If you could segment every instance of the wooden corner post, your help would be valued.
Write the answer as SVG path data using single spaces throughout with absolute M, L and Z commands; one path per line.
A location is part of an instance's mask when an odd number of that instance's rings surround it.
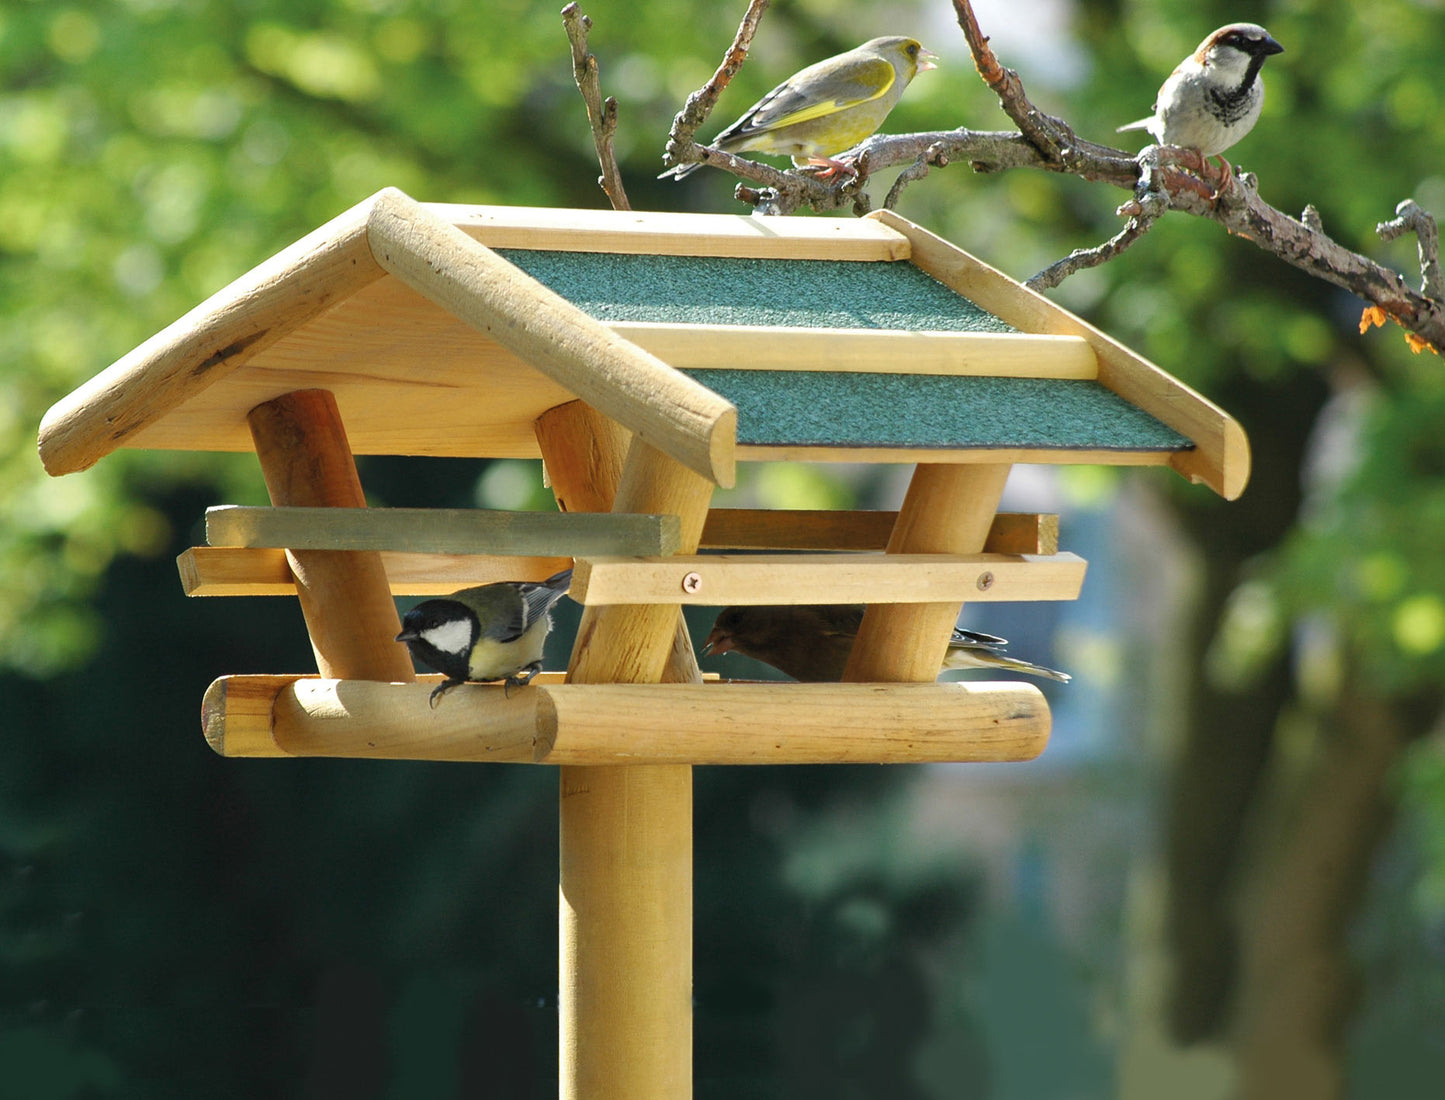
M 287 550 L 287 556 L 321 676 L 328 678 L 412 682 L 416 675 L 406 646 L 393 640 L 401 627 L 379 552 Z M 248 420 L 272 505 L 365 507 L 365 498 L 334 396 L 327 390 L 306 390 L 289 393 L 251 409 Z
M 887 546 L 889 553 L 937 553 L 970 554 L 981 552 L 995 516 L 1010 469 L 1010 464 L 919 464 L 915 470 Z M 910 681 L 931 682 L 938 677 L 950 634 L 960 612 L 958 604 L 909 604 L 875 604 L 868 607 L 845 673 L 845 680 L 856 682 Z
M 564 1100 L 685 1100 L 692 1095 L 692 768 L 688 765 L 560 767 L 560 1097 Z M 714 484 L 635 437 L 618 463 L 625 437 L 589 407 L 577 402 L 551 411 L 536 427 L 554 492 L 569 510 L 610 507 L 615 512 L 676 513 L 681 519 L 683 553 L 696 552 Z M 569 681 L 590 683 L 701 680 L 678 606 L 644 605 L 585 608 L 569 670 Z M 666 722 L 666 715 L 637 713 L 638 724 Z M 608 485 L 620 465 L 620 484 Z

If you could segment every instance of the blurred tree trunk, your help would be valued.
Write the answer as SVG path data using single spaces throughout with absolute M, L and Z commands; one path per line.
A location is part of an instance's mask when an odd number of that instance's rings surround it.
M 1179 519 L 1199 553 L 1203 574 L 1196 622 L 1185 634 L 1185 658 L 1194 674 L 1185 707 L 1185 731 L 1169 790 L 1165 850 L 1168 883 L 1165 928 L 1171 975 L 1165 1006 L 1172 1040 L 1183 1046 L 1223 1036 L 1237 979 L 1236 896 L 1245 845 L 1244 832 L 1269 760 L 1278 717 L 1294 695 L 1284 654 L 1255 671 L 1247 683 L 1217 684 L 1206 676 L 1206 657 L 1230 595 L 1246 576 L 1251 560 L 1277 547 L 1293 526 L 1301 499 L 1300 471 L 1309 436 L 1329 391 L 1318 379 L 1301 375 L 1268 387 L 1236 375 L 1235 384 L 1218 397 L 1250 430 L 1254 472 L 1249 488 L 1239 500 L 1227 505 L 1213 500 L 1180 510 Z
M 1188 509 L 1180 517 L 1203 555 L 1202 619 L 1188 636 L 1197 679 L 1187 703 L 1187 726 L 1170 793 L 1166 847 L 1168 875 L 1166 929 L 1171 979 L 1166 1002 L 1170 1037 L 1181 1048 L 1226 1041 L 1235 1056 L 1234 1094 L 1241 1100 L 1287 1096 L 1301 1100 L 1335 1100 L 1345 1092 L 1344 1033 L 1355 999 L 1356 980 L 1346 950 L 1346 932 L 1358 909 L 1372 858 L 1388 831 L 1394 809 L 1387 779 L 1410 738 L 1425 729 L 1441 702 L 1387 698 L 1370 687 L 1358 661 L 1346 656 L 1339 697 L 1328 713 L 1317 716 L 1311 757 L 1295 766 L 1275 744 L 1282 716 L 1308 713 L 1296 690 L 1286 652 L 1279 654 L 1232 686 L 1209 680 L 1205 658 L 1230 593 L 1247 575 L 1251 559 L 1276 547 L 1294 525 L 1300 499 L 1300 471 L 1311 427 L 1327 395 L 1322 385 L 1293 379 L 1287 393 L 1247 384 L 1220 399 L 1254 429 L 1256 481 L 1237 504 Z
M 1346 950 L 1347 931 L 1362 896 L 1370 864 L 1393 819 L 1394 801 L 1387 782 L 1406 745 L 1424 726 L 1424 713 L 1412 704 L 1375 695 L 1358 668 L 1350 669 L 1335 708 L 1321 724 L 1314 756 L 1296 792 L 1281 798 L 1273 813 L 1277 843 L 1256 860 L 1240 924 L 1239 989 L 1235 1034 L 1241 1100 L 1287 1096 L 1310 1100 L 1333 1100 L 1344 1095 L 1344 1030 L 1356 999 L 1357 981 Z

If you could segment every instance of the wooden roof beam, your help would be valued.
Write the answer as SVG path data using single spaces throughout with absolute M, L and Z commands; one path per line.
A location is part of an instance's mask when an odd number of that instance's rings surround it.
M 411 288 L 507 349 L 603 414 L 633 431 L 639 438 L 720 487 L 735 483 L 736 410 L 733 405 L 648 352 L 642 351 L 569 302 L 400 191 L 390 188 L 375 196 L 367 220 L 367 240 L 377 263 Z

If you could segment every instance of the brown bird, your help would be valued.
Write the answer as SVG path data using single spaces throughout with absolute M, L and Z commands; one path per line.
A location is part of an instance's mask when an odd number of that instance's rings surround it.
M 763 662 L 802 682 L 840 682 L 864 616 L 864 605 L 729 606 L 720 612 L 703 646 L 704 654 L 734 652 Z M 1069 674 L 1011 657 L 999 651 L 1008 641 L 992 635 L 961 629 L 954 629 L 941 669 L 994 668 L 1070 682 Z
M 1192 55 L 1181 62 L 1160 88 L 1152 115 L 1118 128 L 1119 132 L 1147 129 L 1159 143 L 1197 149 L 1205 158 L 1221 153 L 1247 135 L 1259 117 L 1264 100 L 1264 87 L 1260 72 L 1267 57 L 1283 52 L 1283 48 L 1261 25 L 1236 22 L 1219 28 L 1204 40 Z

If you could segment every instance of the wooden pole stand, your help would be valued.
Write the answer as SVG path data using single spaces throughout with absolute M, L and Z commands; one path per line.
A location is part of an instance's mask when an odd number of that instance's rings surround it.
M 690 765 L 561 767 L 560 771 L 559 1043 L 561 1100 L 688 1100 L 692 1092 L 692 770 Z M 635 437 L 621 457 L 625 436 L 581 401 L 552 410 L 538 422 L 537 434 L 554 492 L 569 510 L 660 513 L 680 516 L 682 553 L 696 552 L 714 484 Z M 701 682 L 695 658 L 678 605 L 590 607 L 584 611 L 569 670 L 569 681 L 581 683 Z

